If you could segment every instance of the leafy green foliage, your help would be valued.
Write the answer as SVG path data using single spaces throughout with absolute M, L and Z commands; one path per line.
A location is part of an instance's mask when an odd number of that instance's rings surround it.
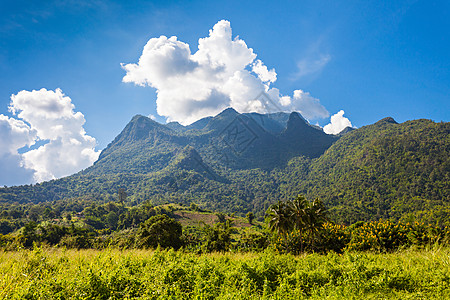
M 322 202 L 318 199 L 313 200 L 312 202 L 308 202 L 303 195 L 299 195 L 294 200 L 286 202 L 288 203 L 289 220 L 293 225 L 292 227 L 294 231 L 298 233 L 297 236 L 300 244 L 300 248 L 291 249 L 298 252 L 298 250 L 303 253 L 303 242 L 305 241 L 313 247 L 316 240 L 318 231 L 321 229 L 326 219 L 326 210 Z
M 358 222 L 350 226 L 339 225 L 328 222 L 317 228 L 317 231 L 313 239 L 308 239 L 308 234 L 299 230 L 293 230 L 283 236 L 278 235 L 274 237 L 272 242 L 275 248 L 281 252 L 299 253 L 306 252 L 316 252 L 325 253 L 332 251 L 339 253 L 346 251 L 365 251 L 390 252 L 409 247 L 427 247 L 438 244 L 445 245 L 449 245 L 450 239 L 450 227 L 440 227 L 418 222 L 409 223 L 386 221 L 381 220 L 376 222 Z
M 257 254 L 220 254 L 196 255 L 179 251 L 119 251 L 112 249 L 101 251 L 85 250 L 79 251 L 36 248 L 32 251 L 6 252 L 0 256 L 0 288 L 0 297 L 7 299 L 234 299 L 403 299 L 447 299 L 450 295 L 450 284 L 448 278 L 450 268 L 448 262 L 449 252 L 448 248 L 394 253 L 388 254 L 354 253 L 320 255 L 310 254 L 299 257 L 278 254 L 271 251 Z
M 295 199 L 284 202 L 279 202 L 269 207 L 266 214 L 266 219 L 271 230 L 276 232 L 283 238 L 278 238 L 277 242 L 284 241 L 280 244 L 286 252 L 300 253 L 304 251 L 304 241 L 313 248 L 316 240 L 318 231 L 322 229 L 326 219 L 326 210 L 322 202 L 318 198 L 310 202 L 302 195 L 298 195 Z
M 141 248 L 176 248 L 182 247 L 188 251 L 203 253 L 221 251 L 261 251 L 270 246 L 281 252 L 299 253 L 310 252 L 342 252 L 346 250 L 370 251 L 393 251 L 406 247 L 425 247 L 435 244 L 448 245 L 450 241 L 450 227 L 433 225 L 421 222 L 396 222 L 390 221 L 358 222 L 350 226 L 339 225 L 324 221 L 324 206 L 319 200 L 308 202 L 302 195 L 295 199 L 281 203 L 284 215 L 277 212 L 279 202 L 268 210 L 268 222 L 274 218 L 272 211 L 283 217 L 282 222 L 272 224 L 272 236 L 262 223 L 255 221 L 251 225 L 246 219 L 227 216 L 222 213 L 204 212 L 195 205 L 190 208 L 171 204 L 154 207 L 147 202 L 133 207 L 125 207 L 116 202 L 109 202 L 101 205 L 91 204 L 78 213 L 70 213 L 64 210 L 58 213 L 66 217 L 60 219 L 42 220 L 38 222 L 26 218 L 19 220 L 25 224 L 22 228 L 6 235 L 0 234 L 0 247 L 4 249 L 31 248 L 36 245 L 47 245 L 78 249 L 87 248 L 104 249 L 108 247 L 115 247 L 120 249 Z M 186 223 L 183 216 L 192 216 L 201 221 Z M 47 210 L 33 205 L 31 211 Z M 279 230 L 279 224 L 287 225 L 288 230 Z M 25 206 L 24 215 L 30 214 Z M 65 209 L 73 206 L 67 202 Z M 218 216 L 225 219 L 220 222 Z M 117 224 L 110 227 L 111 223 Z M 111 216 L 115 216 L 111 222 Z
M 294 220 L 291 209 L 290 205 L 286 202 L 279 201 L 271 206 L 266 213 L 266 221 L 267 219 L 270 230 L 275 231 L 279 234 L 286 234 L 293 229 L 294 224 Z
M 206 252 L 221 251 L 226 251 L 230 249 L 231 245 L 231 234 L 233 231 L 233 227 L 232 229 L 231 224 L 228 220 L 227 222 L 218 224 L 214 226 L 210 226 L 206 225 L 203 229 L 205 233 L 205 238 L 202 244 Z
M 165 248 L 169 247 L 177 249 L 181 246 L 182 227 L 180 223 L 164 214 L 160 215 L 157 215 L 150 218 L 146 221 L 141 224 L 137 234 L 137 243 L 139 247 L 149 248 L 150 247 L 155 248 L 158 246 Z
M 247 221 L 248 219 L 249 224 L 252 224 L 255 216 L 254 216 L 253 212 L 248 212 L 246 215 Z
M 450 228 L 446 227 L 442 228 L 428 224 L 416 222 L 410 223 L 404 223 L 400 222 L 396 223 L 389 221 L 382 221 L 378 222 L 372 222 L 353 225 L 349 229 L 351 232 L 351 239 L 347 246 L 347 250 L 366 250 L 389 251 L 395 250 L 401 247 L 405 247 L 413 245 L 424 245 L 437 243 L 439 242 L 448 243 L 448 238 L 450 238 Z

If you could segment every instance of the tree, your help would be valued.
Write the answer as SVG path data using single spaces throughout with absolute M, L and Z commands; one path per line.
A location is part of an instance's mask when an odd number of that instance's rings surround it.
M 288 205 L 290 210 L 290 216 L 292 217 L 292 221 L 294 225 L 294 229 L 299 230 L 300 242 L 301 247 L 300 251 L 303 252 L 303 237 L 305 229 L 308 227 L 309 218 L 308 216 L 310 207 L 309 203 L 303 195 L 298 195 L 293 201 L 288 201 Z
M 0 220 L 0 234 L 7 234 L 13 232 L 14 228 L 13 224 L 11 224 L 11 222 L 7 220 Z
M 177 221 L 171 218 L 166 215 L 157 215 L 150 218 L 146 221 L 140 225 L 137 237 L 137 245 L 141 247 L 147 248 L 151 247 L 155 249 L 158 245 L 163 248 L 171 247 L 177 249 L 181 246 L 182 225 Z
M 44 241 L 50 244 L 50 245 L 54 245 L 58 244 L 61 240 L 67 233 L 68 229 L 65 227 L 50 224 L 46 226 L 39 226 L 38 228 L 40 229 L 41 233 L 39 237 L 39 240 Z
M 234 231 L 232 220 L 228 219 L 223 223 L 219 223 L 214 226 L 205 225 L 203 229 L 205 237 L 205 241 L 203 242 L 203 246 L 207 252 L 218 251 L 226 251 L 230 249 L 232 238 L 231 240 L 231 235 Z
M 194 211 L 198 211 L 199 209 L 197 204 L 193 202 L 190 204 L 190 210 Z
M 305 228 L 307 230 L 311 245 L 314 249 L 314 243 L 316 239 L 317 234 L 327 220 L 327 211 L 323 203 L 320 199 L 317 198 L 310 203 L 309 202 L 309 207 L 307 211 L 306 217 Z
M 282 235 L 284 239 L 288 244 L 292 244 L 292 241 L 288 242 L 289 234 L 294 230 L 296 230 L 295 234 L 290 236 L 296 239 L 295 240 L 294 244 L 298 245 L 299 243 L 300 252 L 304 252 L 304 248 L 305 241 L 313 247 L 318 232 L 322 227 L 326 219 L 326 209 L 322 201 L 316 199 L 310 203 L 303 195 L 299 195 L 293 200 L 289 200 L 285 202 L 279 201 L 277 203 L 270 206 L 266 213 L 266 220 L 268 221 L 269 229 Z
M 285 235 L 292 229 L 293 225 L 292 218 L 289 205 L 285 202 L 279 201 L 275 204 L 271 205 L 268 209 L 266 213 L 266 219 L 268 222 L 270 231 L 275 231 L 279 234 Z
M 248 212 L 246 215 L 247 219 L 249 223 L 249 224 L 253 224 L 254 216 L 253 212 Z
M 27 248 L 28 248 L 32 247 L 33 243 L 33 242 L 37 242 L 39 238 L 36 232 L 37 227 L 37 223 L 30 221 L 30 222 L 26 224 L 23 228 L 22 234 L 18 236 L 20 244 Z
M 110 211 L 106 216 L 106 223 L 108 227 L 114 230 L 117 228 L 117 223 L 118 225 L 119 218 L 116 212 L 112 211 Z
M 218 212 L 217 214 L 216 212 L 217 219 L 218 217 L 218 222 L 220 223 L 224 223 L 226 220 L 226 215 L 224 213 L 220 212 Z
M 119 196 L 119 200 L 122 205 L 123 205 L 123 204 L 125 201 L 127 197 L 127 192 L 126 194 L 125 189 L 121 188 L 120 188 L 118 192 Z

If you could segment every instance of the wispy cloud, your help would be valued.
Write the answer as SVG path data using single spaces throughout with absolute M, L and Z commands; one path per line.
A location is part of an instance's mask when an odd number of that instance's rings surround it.
M 303 58 L 297 62 L 297 71 L 292 77 L 293 80 L 297 80 L 305 76 L 312 75 L 320 73 L 323 69 L 329 62 L 331 59 L 331 54 L 321 54 L 316 56 L 311 56 Z
M 302 48 L 297 55 L 296 63 L 297 69 L 291 74 L 290 79 L 294 81 L 301 79 L 313 79 L 317 77 L 331 60 L 332 56 L 327 48 L 327 42 L 333 29 L 334 28 L 330 27 L 322 33 L 318 35 L 315 39 L 311 41 Z

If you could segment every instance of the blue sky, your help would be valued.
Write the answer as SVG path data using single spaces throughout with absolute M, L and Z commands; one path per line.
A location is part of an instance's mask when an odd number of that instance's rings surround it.
M 74 112 L 81 112 L 84 116 L 86 134 L 78 137 L 90 145 L 86 135 L 96 138 L 96 151 L 103 149 L 122 129 L 134 114 L 154 115 L 158 121 L 165 122 L 166 118 L 156 114 L 156 89 L 149 86 L 138 86 L 131 82 L 122 82 L 126 72 L 121 64 L 137 64 L 147 42 L 152 38 L 176 36 L 181 41 L 189 45 L 192 54 L 198 50 L 198 39 L 207 37 L 215 24 L 222 20 L 229 20 L 233 38 L 237 36 L 246 43 L 269 70 L 276 69 L 277 80 L 270 85 L 277 88 L 281 95 L 294 95 L 294 90 L 302 90 L 319 102 L 332 116 L 342 110 L 353 126 L 360 127 L 390 115 L 400 122 L 424 117 L 436 121 L 449 121 L 450 79 L 450 1 L 278 1 L 178 1 L 36 1 L 4 0 L 0 5 L 0 113 L 9 118 L 20 118 L 8 111 L 12 96 L 22 91 L 60 89 L 65 96 L 70 97 Z M 331 122 L 328 118 L 311 118 L 312 122 L 323 126 Z M 32 109 L 21 101 L 16 110 Z M 40 139 L 45 140 L 40 134 L 45 128 L 37 128 Z M 55 99 L 62 99 L 60 94 L 54 92 Z M 30 126 L 30 119 L 22 119 Z M 3 147 L 9 142 L 4 140 Z

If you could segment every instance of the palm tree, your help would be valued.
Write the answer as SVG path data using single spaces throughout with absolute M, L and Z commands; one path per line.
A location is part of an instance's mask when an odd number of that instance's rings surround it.
M 300 245 L 300 252 L 303 252 L 305 244 L 304 237 L 310 241 L 312 247 L 314 247 L 314 243 L 317 233 L 326 220 L 326 209 L 321 200 L 317 199 L 310 202 L 302 195 L 298 195 L 294 200 L 289 200 L 285 202 L 280 201 L 270 206 L 266 212 L 266 220 L 268 221 L 269 229 L 276 232 L 286 238 L 287 233 L 288 233 L 294 229 L 299 231 Z
M 306 224 L 305 229 L 307 230 L 309 238 L 311 242 L 312 247 L 314 247 L 314 243 L 317 234 L 319 230 L 327 220 L 327 211 L 323 203 L 320 199 L 316 198 L 309 204 L 309 206 L 306 218 Z
M 291 206 L 290 207 L 290 216 L 294 224 L 294 228 L 299 231 L 300 240 L 301 252 L 303 252 L 303 236 L 304 230 L 308 225 L 308 219 L 307 219 L 309 211 L 309 203 L 303 195 L 298 195 L 294 200 L 290 200 L 287 205 Z
M 268 220 L 269 228 L 271 231 L 275 231 L 279 234 L 283 234 L 283 236 L 292 229 L 293 225 L 291 217 L 290 208 L 285 202 L 280 201 L 270 206 L 266 212 L 266 220 Z
M 306 217 L 308 213 L 309 203 L 303 195 L 298 195 L 296 199 L 292 200 L 289 200 L 286 204 L 290 206 L 290 210 L 293 221 L 295 225 L 295 229 L 302 230 L 305 225 L 305 217 Z

